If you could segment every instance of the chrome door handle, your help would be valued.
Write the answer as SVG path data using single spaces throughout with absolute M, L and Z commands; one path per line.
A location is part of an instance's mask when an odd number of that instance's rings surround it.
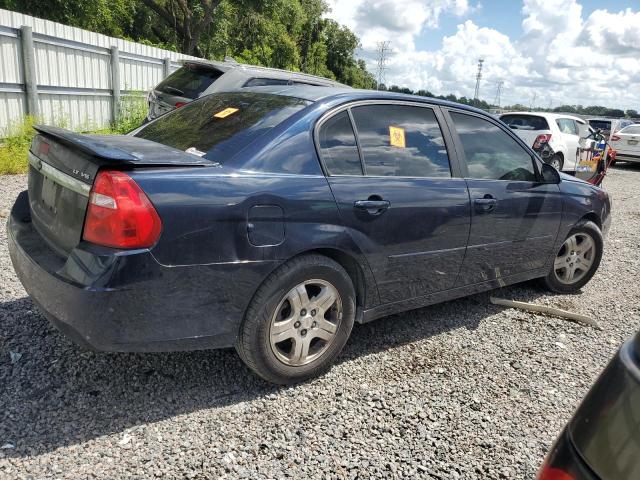
M 390 205 L 390 202 L 385 200 L 359 200 L 354 202 L 354 208 L 361 210 L 366 210 L 369 214 L 374 215 L 378 215 L 382 213 L 388 209 Z
M 476 210 L 481 213 L 488 213 L 494 210 L 498 201 L 495 198 L 486 196 L 483 198 L 475 198 L 474 202 Z

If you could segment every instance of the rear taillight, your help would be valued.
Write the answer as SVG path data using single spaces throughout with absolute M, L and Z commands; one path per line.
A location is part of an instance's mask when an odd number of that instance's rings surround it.
M 176 102 L 174 106 L 176 107 L 174 108 L 181 108 L 182 106 L 186 105 L 186 102 Z
M 534 149 L 540 148 L 543 143 L 547 143 L 551 141 L 552 135 L 550 134 L 541 134 L 536 137 L 533 146 Z
M 130 249 L 151 247 L 159 238 L 162 225 L 161 221 L 154 207 L 146 195 L 134 180 L 124 172 L 105 170 L 98 173 L 90 193 L 89 202 L 83 232 L 83 239 L 92 243 L 109 247 Z
M 544 467 L 538 474 L 537 480 L 575 480 L 575 478 L 570 474 L 563 470 L 558 468 L 548 467 Z
M 610 139 L 610 141 L 619 141 L 620 139 L 621 138 L 617 135 L 612 135 Z

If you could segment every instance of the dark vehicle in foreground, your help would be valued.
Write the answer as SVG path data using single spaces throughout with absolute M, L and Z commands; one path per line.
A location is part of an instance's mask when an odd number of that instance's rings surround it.
M 30 295 L 50 320 L 75 340 L 95 349 L 114 351 L 156 351 L 233 347 L 253 370 L 271 382 L 288 383 L 312 377 L 328 368 L 348 340 L 353 324 L 539 277 L 553 292 L 577 292 L 597 270 L 610 220 L 610 203 L 606 192 L 545 165 L 506 125 L 478 110 L 439 100 L 382 92 L 295 87 L 268 87 L 210 95 L 155 120 L 127 136 L 81 135 L 53 127 L 39 127 L 30 151 L 29 188 L 18 197 L 8 221 L 10 253 L 16 272 Z
M 538 475 L 538 480 L 637 480 L 640 475 L 640 334 L 637 335 L 623 345 L 598 379 L 552 448 Z
M 150 91 L 147 97 L 148 103 L 148 121 L 174 109 L 179 108 L 200 97 L 214 93 L 253 87 L 272 85 L 308 85 L 347 88 L 347 86 L 335 81 L 326 78 L 308 74 L 266 67 L 243 64 L 225 58 L 225 61 L 193 60 L 185 60 L 180 68 L 172 73 Z

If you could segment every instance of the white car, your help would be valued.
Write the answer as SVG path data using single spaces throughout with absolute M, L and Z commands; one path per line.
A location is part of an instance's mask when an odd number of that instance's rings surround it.
M 625 127 L 611 136 L 610 143 L 611 147 L 616 151 L 616 160 L 635 162 L 640 162 L 640 124 L 634 124 Z
M 587 122 L 577 117 L 561 114 L 538 112 L 513 112 L 504 114 L 499 117 L 505 123 L 521 138 L 539 154 L 545 162 L 550 164 L 560 171 L 575 171 L 579 159 L 580 139 L 586 137 L 591 130 Z

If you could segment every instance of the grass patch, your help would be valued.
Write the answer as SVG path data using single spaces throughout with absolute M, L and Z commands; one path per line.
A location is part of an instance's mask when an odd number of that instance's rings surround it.
M 0 175 L 26 173 L 28 168 L 27 154 L 32 140 L 36 133 L 32 126 L 44 122 L 32 116 L 25 116 L 22 121 L 9 126 L 5 131 L 6 135 L 0 142 Z M 147 105 L 144 97 L 131 95 L 123 97 L 120 108 L 120 114 L 117 122 L 109 128 L 91 131 L 83 133 L 117 134 L 125 134 L 140 126 L 147 115 Z M 66 126 L 62 124 L 57 126 Z
M 11 125 L 7 130 L 8 136 L 0 141 L 0 174 L 10 174 L 25 173 L 28 165 L 27 157 L 27 153 L 35 132 L 32 126 L 37 123 L 36 119 L 31 116 L 26 116 L 22 122 Z

